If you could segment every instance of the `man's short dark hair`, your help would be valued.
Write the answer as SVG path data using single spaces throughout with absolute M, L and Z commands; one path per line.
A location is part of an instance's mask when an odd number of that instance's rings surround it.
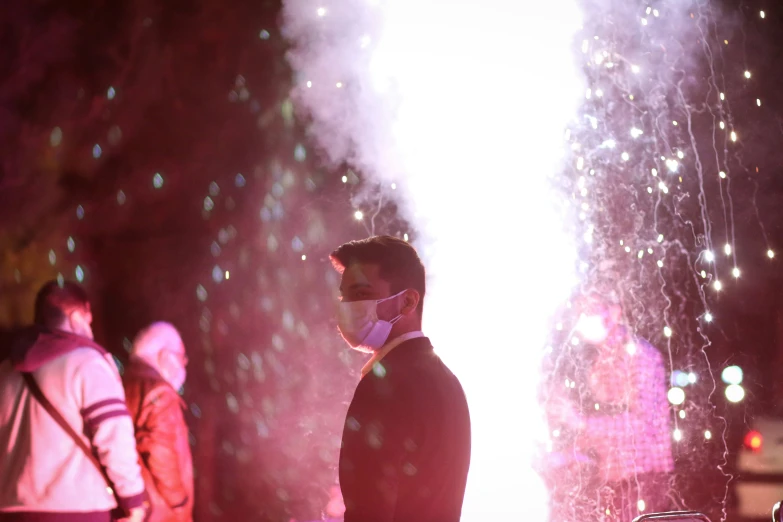
M 417 313 L 420 319 L 423 313 L 423 304 L 425 293 L 425 269 L 415 249 L 408 242 L 392 236 L 382 235 L 349 242 L 342 245 L 330 254 L 330 258 L 335 269 L 341 273 L 352 263 L 369 264 L 379 265 L 379 276 L 390 283 L 392 294 L 398 293 L 410 288 L 419 291 L 420 299 L 417 309 Z
M 54 280 L 46 283 L 39 291 L 35 299 L 34 320 L 35 324 L 50 328 L 59 328 L 71 312 L 76 309 L 90 310 L 88 295 L 81 286 L 73 282 L 63 282 L 61 285 L 58 281 Z

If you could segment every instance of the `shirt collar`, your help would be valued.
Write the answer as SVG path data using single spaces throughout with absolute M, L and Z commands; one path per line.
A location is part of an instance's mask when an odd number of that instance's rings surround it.
M 408 340 L 416 338 L 424 337 L 423 331 L 412 331 L 401 335 L 387 342 L 381 349 L 374 353 L 370 360 L 366 363 L 362 369 L 362 377 L 366 376 L 373 368 L 377 362 L 378 363 L 395 348 L 402 343 Z

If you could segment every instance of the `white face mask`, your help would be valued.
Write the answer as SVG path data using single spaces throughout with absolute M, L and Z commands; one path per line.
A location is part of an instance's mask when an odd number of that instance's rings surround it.
M 367 353 L 371 353 L 380 349 L 387 340 L 393 325 L 402 317 L 401 313 L 389 321 L 380 320 L 377 315 L 377 304 L 401 296 L 405 290 L 393 296 L 378 300 L 368 300 L 348 302 L 340 302 L 338 308 L 338 327 L 343 337 L 352 348 Z
M 186 377 L 186 369 L 180 366 L 174 373 L 174 375 L 169 378 L 169 382 L 175 390 L 179 391 L 185 383 Z
M 176 390 L 180 390 L 184 384 L 186 379 L 186 368 L 181 364 L 176 356 L 168 351 L 163 354 L 164 360 L 159 362 L 160 367 L 159 372 L 170 385 Z

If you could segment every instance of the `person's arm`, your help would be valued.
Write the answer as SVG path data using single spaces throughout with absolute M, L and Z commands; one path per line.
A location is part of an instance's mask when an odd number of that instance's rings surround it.
M 351 415 L 351 410 L 346 421 L 346 432 L 341 460 L 340 480 L 345 506 L 344 522 L 389 522 L 394 520 L 400 479 L 402 481 L 405 453 L 405 434 L 409 429 L 412 405 L 407 403 L 401 398 L 393 401 L 385 400 L 372 389 L 372 385 L 367 386 L 361 393 L 360 403 L 356 416 L 365 421 L 360 425 Z
M 144 396 L 142 408 L 143 425 L 138 427 L 136 437 L 138 451 L 152 477 L 155 487 L 162 498 L 172 510 L 182 509 L 189 503 L 189 492 L 179 464 L 180 460 L 178 449 L 178 433 L 187 432 L 181 425 L 184 421 L 182 414 L 179 396 L 173 389 L 166 386 L 159 386 Z
M 125 400 L 125 396 L 119 374 L 109 361 L 96 353 L 79 366 L 76 392 L 79 399 L 84 427 L 97 456 L 112 484 L 121 510 L 128 514 L 136 508 L 142 508 L 146 500 L 145 488 L 139 464 L 135 441 L 133 424 Z

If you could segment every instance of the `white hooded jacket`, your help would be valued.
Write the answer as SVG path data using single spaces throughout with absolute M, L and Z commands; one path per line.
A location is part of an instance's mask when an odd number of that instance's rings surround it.
M 110 354 L 88 339 L 67 332 L 33 329 L 14 346 L 7 358 L 0 363 L 0 520 L 26 520 L 25 513 L 40 522 L 96 522 L 109 520 L 109 512 L 119 506 L 101 473 L 73 440 L 31 394 L 20 372 L 30 372 L 47 398 L 76 432 L 82 434 L 84 442 L 91 446 L 113 484 L 122 510 L 126 512 L 145 503 L 145 491 L 135 445 L 134 430 L 127 408 L 120 376 Z

